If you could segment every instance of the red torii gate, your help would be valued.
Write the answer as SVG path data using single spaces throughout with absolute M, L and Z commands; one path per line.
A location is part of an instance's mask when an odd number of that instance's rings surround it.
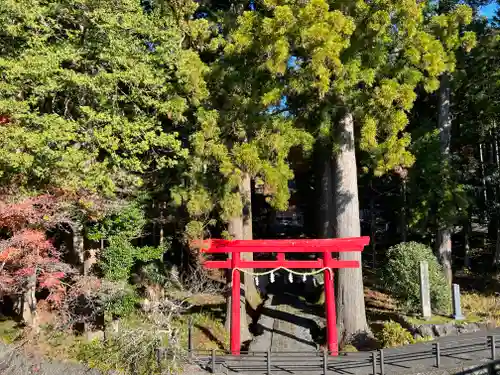
M 332 252 L 361 252 L 369 242 L 369 237 L 357 237 L 353 238 L 323 239 L 310 240 L 306 239 L 288 240 L 228 240 L 214 239 L 202 241 L 202 252 L 211 254 L 220 253 L 232 254 L 231 258 L 220 260 L 204 261 L 204 268 L 219 268 L 232 270 L 232 295 L 230 345 L 232 354 L 239 355 L 241 346 L 240 337 L 240 292 L 241 286 L 240 269 L 276 269 L 280 268 L 291 269 L 324 269 L 325 304 L 327 327 L 327 344 L 331 355 L 338 355 L 338 344 L 333 276 L 334 269 L 347 268 L 357 268 L 361 266 L 358 261 L 346 260 L 337 260 L 332 257 Z M 277 253 L 276 260 L 247 261 L 241 259 L 241 253 Z M 284 257 L 286 253 L 322 253 L 323 257 L 313 260 L 288 260 Z

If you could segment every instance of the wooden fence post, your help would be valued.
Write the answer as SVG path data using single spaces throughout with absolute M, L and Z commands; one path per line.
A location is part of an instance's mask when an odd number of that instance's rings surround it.
M 215 368 L 216 360 L 216 355 L 215 349 L 212 349 L 211 356 L 211 373 L 214 374 L 215 374 L 216 370 Z
M 162 359 L 161 353 L 162 355 L 161 349 L 156 349 L 155 351 L 156 357 L 158 368 L 160 375 L 162 372 L 162 365 L 161 361 Z
M 373 375 L 377 375 L 377 357 L 377 352 L 375 351 L 374 350 L 371 354 L 372 363 L 372 367 Z
M 380 349 L 379 351 L 380 369 L 380 374 L 383 375 L 385 374 L 384 357 L 384 353 L 383 349 Z
M 328 351 L 329 350 L 325 349 L 323 351 L 323 375 L 327 375 L 328 369 Z
M 439 343 L 434 343 L 436 344 L 433 344 L 435 352 L 435 356 L 436 366 L 438 368 L 440 368 L 441 364 L 440 345 Z
M 488 336 L 488 340 L 490 344 L 491 355 L 491 359 L 494 360 L 496 360 L 496 347 L 495 336 Z
M 188 330 L 188 355 L 190 359 L 192 357 L 193 345 L 193 318 L 191 317 L 189 321 Z

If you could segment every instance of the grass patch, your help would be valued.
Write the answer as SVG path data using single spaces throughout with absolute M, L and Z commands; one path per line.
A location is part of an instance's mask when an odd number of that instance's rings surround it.
M 341 352 L 350 353 L 358 352 L 358 349 L 354 346 L 349 344 L 347 345 L 346 345 L 341 348 Z
M 41 327 L 40 334 L 35 344 L 37 352 L 41 353 L 46 357 L 54 360 L 65 361 L 70 361 L 77 362 L 76 354 L 80 345 L 86 340 L 81 336 L 76 336 L 73 334 L 56 330 L 50 325 L 45 325 Z
M 423 325 L 428 324 L 444 324 L 449 323 L 454 321 L 455 320 L 450 317 L 438 315 L 433 315 L 431 318 L 427 319 L 421 318 L 423 317 L 409 316 L 405 317 L 406 320 L 411 324 L 415 326 Z
M 181 326 L 182 343 L 185 348 L 188 349 L 188 335 L 189 323 L 191 319 L 193 326 L 193 349 L 198 350 L 210 350 L 214 349 L 219 350 L 229 348 L 229 334 L 225 327 L 219 311 L 215 311 L 212 309 L 208 308 L 204 310 L 181 317 L 183 318 L 177 323 Z
M 451 317 L 447 316 L 439 315 L 433 315 L 430 319 L 425 319 L 421 317 L 413 316 L 406 316 L 405 319 L 406 321 L 415 326 L 423 325 L 428 324 L 428 325 L 432 324 L 437 325 L 451 323 L 478 323 L 485 320 L 473 314 L 467 314 L 463 320 L 456 320 Z
M 498 326 L 500 326 L 500 299 L 491 294 L 487 296 L 476 293 L 464 293 L 461 298 L 463 313 L 466 319 L 462 320 L 454 320 L 452 317 L 439 315 L 434 315 L 429 319 L 424 319 L 420 317 L 412 316 L 406 317 L 406 320 L 413 325 L 434 324 L 459 323 L 470 323 L 493 322 Z
M 18 323 L 12 320 L 2 319 L 0 322 L 0 340 L 7 344 L 11 344 L 21 338 L 23 334 L 23 329 L 19 327 Z

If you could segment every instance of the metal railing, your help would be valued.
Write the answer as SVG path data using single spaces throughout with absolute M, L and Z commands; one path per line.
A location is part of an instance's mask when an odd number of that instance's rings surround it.
M 271 352 L 243 352 L 238 356 L 234 356 L 223 350 L 194 350 L 189 347 L 189 356 L 191 362 L 212 373 L 220 373 L 237 372 L 241 373 L 271 375 L 278 373 L 297 374 L 301 373 L 328 375 L 336 373 L 345 373 L 350 370 L 364 369 L 363 374 L 386 375 L 386 366 L 399 366 L 404 363 L 409 364 L 424 360 L 429 360 L 428 367 L 442 368 L 442 358 L 453 358 L 454 356 L 479 352 L 486 352 L 482 359 L 497 360 L 497 351 L 498 337 L 492 335 L 467 339 L 459 339 L 453 342 L 420 344 L 403 347 L 367 352 L 340 352 L 338 356 L 329 356 L 327 351 L 295 352 Z M 157 354 L 157 360 L 161 361 L 166 350 L 160 349 Z M 465 360 L 460 358 L 461 363 Z

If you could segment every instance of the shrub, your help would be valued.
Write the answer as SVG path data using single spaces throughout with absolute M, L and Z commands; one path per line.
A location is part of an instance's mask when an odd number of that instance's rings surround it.
M 354 352 L 358 352 L 358 349 L 354 346 L 349 344 L 342 347 L 341 351 L 347 353 Z
M 92 224 L 88 227 L 86 235 L 90 240 L 97 241 L 104 239 L 108 239 L 115 236 L 119 236 L 130 239 L 139 237 L 142 233 L 146 224 L 146 219 L 143 207 L 137 202 L 129 202 L 128 204 L 115 210 L 114 212 L 111 212 L 99 221 Z
M 384 348 L 401 346 L 405 345 L 414 344 L 415 340 L 410 332 L 405 329 L 398 323 L 391 320 L 390 322 L 385 322 L 382 330 L 378 333 L 377 337 L 380 343 Z
M 170 311 L 156 311 L 150 314 L 141 316 L 139 322 L 123 321 L 119 332 L 111 335 L 103 341 L 95 340 L 79 344 L 75 349 L 77 359 L 93 368 L 97 369 L 104 373 L 118 373 L 124 375 L 144 375 L 161 374 L 157 361 L 156 350 L 160 348 L 168 348 L 168 354 L 162 360 L 161 366 L 165 372 L 161 373 L 178 373 L 180 364 L 187 358 L 181 343 L 180 330 L 175 325 L 175 320 Z
M 74 282 L 69 289 L 63 304 L 58 311 L 60 316 L 58 320 L 57 328 L 63 330 L 76 324 L 87 324 L 91 326 L 98 323 L 102 317 L 110 318 L 122 318 L 130 316 L 136 309 L 139 299 L 135 289 L 124 281 L 119 282 L 115 282 L 90 276 L 80 276 L 75 278 Z
M 121 335 L 110 338 L 104 341 L 96 340 L 80 344 L 77 348 L 77 359 L 81 362 L 85 363 L 90 367 L 105 373 L 119 373 L 125 375 L 134 375 L 159 374 L 159 370 L 156 362 L 155 349 L 149 342 L 141 341 L 144 337 L 125 337 Z M 159 347 L 161 347 L 161 342 L 154 342 Z
M 167 241 L 161 246 L 155 247 L 149 246 L 141 247 L 133 246 L 129 239 L 123 236 L 114 236 L 109 239 L 109 247 L 105 248 L 102 253 L 99 260 L 99 265 L 103 272 L 106 279 L 116 281 L 129 280 L 133 266 L 138 261 L 145 263 L 162 259 L 164 253 L 167 249 Z
M 59 203 L 55 197 L 42 195 L 37 197 L 16 201 L 6 196 L 0 196 L 0 264 L 0 293 L 4 296 L 10 296 L 15 299 L 24 293 L 32 291 L 43 291 L 49 293 L 47 299 L 55 305 L 60 305 L 67 289 L 61 280 L 73 272 L 72 268 L 62 260 L 61 255 L 47 237 L 46 230 L 54 226 L 57 220 L 62 220 L 62 216 L 58 218 Z
M 428 246 L 413 242 L 399 244 L 390 248 L 388 252 L 388 261 L 383 271 L 383 280 L 386 288 L 406 311 L 418 311 L 420 308 L 420 277 L 419 273 L 421 261 L 427 261 L 429 268 L 430 289 L 431 303 L 434 310 L 441 312 L 448 312 L 451 305 L 451 291 L 444 276 L 442 269 L 432 251 Z
M 87 229 L 86 237 L 94 241 L 106 240 L 108 246 L 100 253 L 99 265 L 106 279 L 114 281 L 124 281 L 130 278 L 132 269 L 137 262 L 147 263 L 153 261 L 162 260 L 163 255 L 168 249 L 170 245 L 169 241 L 164 241 L 162 245 L 157 247 L 148 246 L 144 247 L 134 246 L 132 241 L 142 235 L 147 221 L 145 215 L 143 206 L 138 202 L 129 202 L 128 204 L 111 212 L 101 220 L 90 225 Z

